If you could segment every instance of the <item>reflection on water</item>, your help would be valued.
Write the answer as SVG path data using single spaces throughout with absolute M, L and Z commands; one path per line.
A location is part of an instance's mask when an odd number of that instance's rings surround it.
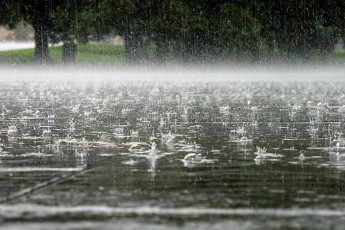
M 0 142 L 0 202 L 0 216 L 4 221 L 19 220 L 49 220 L 56 216 L 65 221 L 72 221 L 70 217 L 75 216 L 82 220 L 89 218 L 109 220 L 120 215 L 125 223 L 134 216 L 155 216 L 162 219 L 169 217 L 188 222 L 193 221 L 205 229 L 208 223 L 197 220 L 213 217 L 220 218 L 218 223 L 229 224 L 223 219 L 231 217 L 237 227 L 254 217 L 253 221 L 263 228 L 262 218 L 271 217 L 273 226 L 283 226 L 289 218 L 296 224 L 309 217 L 344 216 L 345 196 L 345 163 L 344 112 L 345 98 L 343 82 L 307 82 L 303 83 L 269 82 L 197 82 L 157 82 L 145 81 L 120 83 L 115 81 L 81 82 L 62 82 L 56 84 L 46 81 L 31 83 L 23 81 L 1 83 L 0 122 L 1 127 Z M 322 227 L 330 226 L 325 221 Z M 171 220 L 173 227 L 177 223 Z

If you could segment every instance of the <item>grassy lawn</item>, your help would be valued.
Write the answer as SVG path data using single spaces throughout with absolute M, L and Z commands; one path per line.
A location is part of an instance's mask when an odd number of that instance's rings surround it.
M 77 64 L 87 64 L 114 65 L 124 65 L 126 61 L 125 56 L 125 51 L 123 46 L 110 45 L 106 44 L 88 44 L 84 45 L 78 45 L 78 49 L 76 59 Z M 33 64 L 34 49 L 24 49 L 22 50 L 0 51 L 0 64 L 17 65 L 17 64 L 24 65 L 29 64 Z M 311 62 L 317 64 L 336 64 L 345 65 L 345 51 L 338 51 L 333 54 L 326 56 L 318 55 L 317 57 L 313 58 Z M 62 64 L 62 47 L 60 46 L 50 47 L 50 56 L 52 60 L 52 64 Z M 147 62 L 152 62 L 155 51 L 155 47 L 149 47 L 148 51 L 149 59 Z M 273 58 L 273 62 L 268 60 L 262 63 L 279 63 L 280 58 Z M 173 62 L 171 62 L 171 65 L 174 65 Z
M 345 64 L 345 51 L 343 50 L 344 51 L 339 51 L 334 53 L 331 57 L 331 59 L 330 57 L 331 61 L 338 63 L 340 63 Z
M 125 51 L 123 46 L 108 45 L 102 44 L 89 44 L 85 45 L 78 45 L 77 63 L 96 64 L 100 63 L 101 64 L 125 64 L 126 61 L 125 56 Z M 60 56 L 61 58 L 61 53 Z
M 100 44 L 88 44 L 86 45 L 78 45 L 78 49 L 76 58 L 76 62 L 82 64 L 125 64 L 124 46 L 120 46 Z M 21 49 L 23 50 L 0 51 L 0 63 L 7 64 L 33 64 L 34 49 Z M 53 64 L 62 64 L 62 46 L 56 46 L 49 49 L 49 53 Z

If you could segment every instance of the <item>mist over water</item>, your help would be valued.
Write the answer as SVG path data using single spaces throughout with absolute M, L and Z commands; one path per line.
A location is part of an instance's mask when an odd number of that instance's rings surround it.
M 231 67 L 213 66 L 208 67 L 195 65 L 180 67 L 171 67 L 167 68 L 161 67 L 145 67 L 141 66 L 125 67 L 114 67 L 93 65 L 89 66 L 78 65 L 76 66 L 38 66 L 22 66 L 16 67 L 2 66 L 1 71 L 0 80 L 5 81 L 25 81 L 29 80 L 56 81 L 76 81 L 80 82 L 97 81 L 150 81 L 155 82 L 168 81 L 177 82 L 182 81 L 195 82 L 234 82 L 257 81 L 276 81 L 281 82 L 296 81 L 300 82 L 309 81 L 324 81 L 328 82 L 343 81 L 345 68 L 341 66 L 322 66 L 318 65 L 312 66 L 295 65 L 271 66 L 235 66 Z

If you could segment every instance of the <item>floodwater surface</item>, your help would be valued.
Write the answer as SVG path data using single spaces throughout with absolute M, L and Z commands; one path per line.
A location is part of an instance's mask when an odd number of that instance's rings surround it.
M 0 222 L 5 229 L 18 229 L 24 222 L 27 229 L 144 229 L 211 229 L 279 229 L 283 228 L 340 229 L 345 220 L 345 140 L 343 136 L 345 112 L 345 81 L 335 80 L 329 82 L 318 79 L 297 82 L 294 73 L 292 81 L 273 77 L 258 80 L 233 77 L 226 81 L 227 74 L 217 79 L 205 77 L 201 80 L 187 74 L 177 73 L 182 81 L 161 78 L 139 75 L 125 80 L 112 72 L 108 78 L 76 80 L 68 73 L 60 79 L 49 78 L 49 74 L 41 71 L 36 75 L 9 80 L 2 76 L 0 88 L 0 123 L 1 127 L 0 172 Z M 8 71 L 8 75 L 25 76 L 25 72 L 19 73 Z

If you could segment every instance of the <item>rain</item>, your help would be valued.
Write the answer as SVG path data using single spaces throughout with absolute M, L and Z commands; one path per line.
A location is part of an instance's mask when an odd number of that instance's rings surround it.
M 240 1 L 188 1 L 180 0 L 142 1 L 75 0 L 71 1 L 0 1 L 0 138 L 0 226 L 5 229 L 19 229 L 25 224 L 26 229 L 192 229 L 282 229 L 341 229 L 345 220 L 345 139 L 344 18 L 342 1 Z

